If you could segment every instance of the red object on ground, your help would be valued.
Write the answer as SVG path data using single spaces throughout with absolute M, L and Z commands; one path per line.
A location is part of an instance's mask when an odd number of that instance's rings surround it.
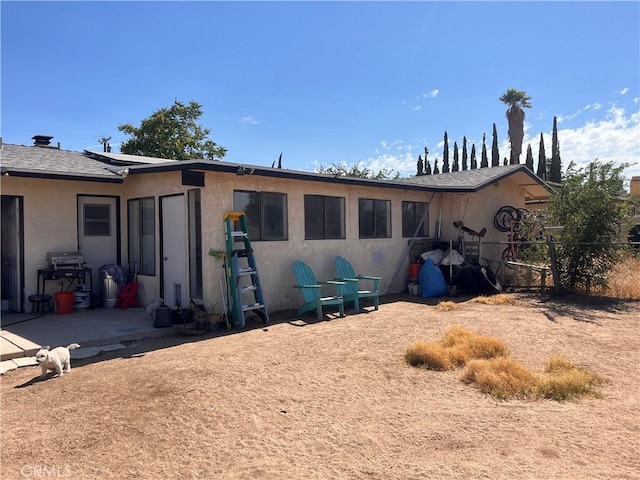
M 60 292 L 54 293 L 55 307 L 55 314 L 69 314 L 73 313 L 74 309 L 74 297 L 73 292 Z
M 419 277 L 419 273 L 421 268 L 421 264 L 409 264 L 409 278 L 410 280 L 415 279 L 416 281 Z
M 139 303 L 136 299 L 137 291 L 138 293 L 139 286 L 138 282 L 130 282 L 126 285 L 125 285 L 117 295 L 116 301 L 113 308 L 120 308 L 124 310 L 128 309 L 130 307 L 140 307 Z

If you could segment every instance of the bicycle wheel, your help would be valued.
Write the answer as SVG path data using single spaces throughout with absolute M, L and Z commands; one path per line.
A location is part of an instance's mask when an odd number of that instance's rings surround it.
M 513 261 L 513 262 L 517 261 L 517 253 L 515 248 L 513 245 L 509 245 L 503 250 L 502 254 L 502 258 L 504 265 L 508 268 L 514 268 L 511 266 L 506 262 Z
M 500 207 L 494 216 L 494 225 L 497 230 L 501 232 L 506 232 L 510 231 L 512 224 L 517 221 L 520 217 L 519 211 L 515 207 L 509 206 Z

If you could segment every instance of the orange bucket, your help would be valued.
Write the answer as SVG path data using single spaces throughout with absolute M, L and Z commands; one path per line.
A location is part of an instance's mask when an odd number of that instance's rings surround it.
M 60 315 L 65 314 L 69 314 L 73 313 L 74 309 L 74 292 L 59 292 L 54 294 L 55 306 L 55 313 Z

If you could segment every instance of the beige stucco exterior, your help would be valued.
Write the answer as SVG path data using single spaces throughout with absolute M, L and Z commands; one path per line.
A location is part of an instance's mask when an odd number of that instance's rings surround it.
M 205 187 L 201 188 L 203 267 L 203 304 L 219 312 L 223 311 L 220 281 L 221 263 L 207 254 L 209 249 L 225 250 L 223 213 L 233 210 L 233 190 L 242 190 L 279 192 L 287 195 L 288 215 L 288 239 L 284 241 L 254 241 L 253 245 L 258 263 L 266 302 L 270 311 L 297 308 L 301 303 L 301 296 L 293 286 L 292 263 L 300 258 L 311 266 L 319 280 L 334 278 L 333 260 L 336 255 L 345 256 L 351 261 L 358 273 L 382 276 L 381 289 L 382 293 L 403 291 L 407 288 L 408 270 L 408 239 L 402 236 L 402 201 L 430 202 L 429 217 L 429 237 L 436 238 L 437 224 L 441 218 L 440 239 L 447 241 L 457 234 L 452 222 L 461 220 L 468 226 L 477 230 L 487 226 L 486 241 L 505 241 L 504 234 L 493 229 L 493 214 L 503 205 L 524 206 L 525 195 L 520 187 L 524 174 L 517 173 L 476 192 L 462 193 L 433 193 L 427 189 L 391 188 L 380 185 L 358 185 L 296 179 L 280 176 L 238 175 L 213 171 L 205 171 Z M 155 197 L 156 276 L 139 276 L 141 303 L 148 304 L 159 296 L 161 290 L 160 265 L 160 197 L 183 193 L 198 187 L 183 186 L 180 171 L 167 171 L 158 173 L 130 174 L 120 184 L 12 177 L 2 177 L 2 194 L 24 197 L 24 287 L 25 299 L 37 290 L 36 271 L 44 266 L 46 251 L 74 251 L 77 246 L 77 195 L 112 195 L 120 198 L 121 265 L 128 267 L 127 238 L 127 201 L 134 198 Z M 304 194 L 312 194 L 345 197 L 346 238 L 337 240 L 305 240 L 304 221 Z M 392 238 L 359 239 L 358 202 L 360 198 L 385 199 L 391 202 Z M 185 219 L 187 209 L 185 196 Z
M 46 252 L 76 251 L 78 246 L 77 203 L 78 195 L 107 195 L 119 196 L 121 192 L 121 185 L 104 183 L 61 180 L 54 181 L 46 179 L 11 177 L 2 176 L 0 182 L 1 194 L 23 197 L 24 235 L 24 288 L 25 298 L 37 292 L 37 269 L 45 268 Z M 60 287 L 53 282 L 47 282 L 47 293 L 57 292 Z

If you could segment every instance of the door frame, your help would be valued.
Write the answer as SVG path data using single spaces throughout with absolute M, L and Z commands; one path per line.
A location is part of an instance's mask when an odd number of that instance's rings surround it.
M 17 246 L 19 251 L 17 253 L 17 263 L 19 270 L 17 273 L 17 279 L 18 290 L 17 294 L 18 300 L 18 313 L 25 313 L 25 298 L 24 294 L 25 284 L 25 245 L 24 222 L 24 196 L 12 195 L 6 195 L 2 194 L 0 198 L 7 198 L 17 202 L 17 214 L 15 220 L 17 223 L 17 229 L 18 237 Z M 5 223 L 4 216 L 1 223 Z
M 165 272 L 164 249 L 164 207 L 163 203 L 165 199 L 175 197 L 182 197 L 184 202 L 188 196 L 183 192 L 172 194 L 159 196 L 159 202 L 158 211 L 159 219 L 158 223 L 159 227 L 159 249 L 158 253 L 159 257 L 159 265 L 160 270 L 159 283 L 159 296 L 166 300 L 165 291 Z M 188 232 L 184 230 L 186 248 L 184 252 L 185 258 L 185 278 L 187 297 L 189 293 L 189 266 L 187 262 L 188 244 Z M 183 308 L 188 308 L 188 306 L 182 305 Z

